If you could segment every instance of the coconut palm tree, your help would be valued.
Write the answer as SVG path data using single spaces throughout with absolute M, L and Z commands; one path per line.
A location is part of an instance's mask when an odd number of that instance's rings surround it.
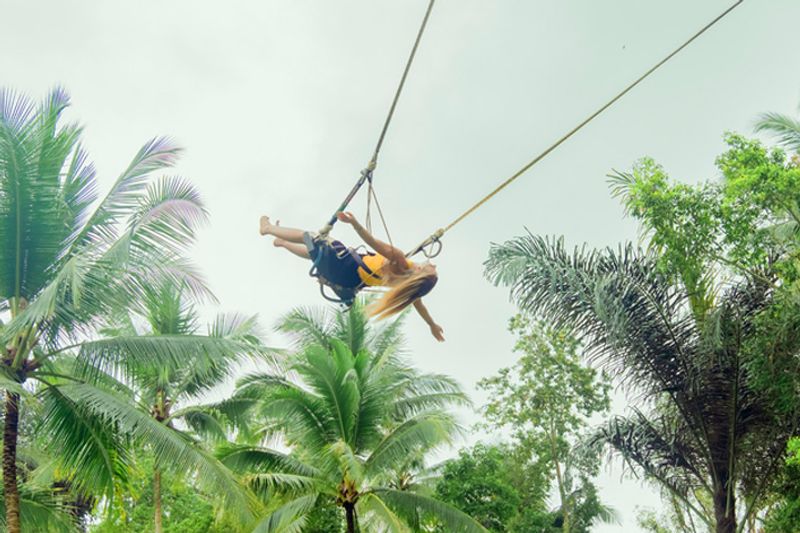
M 722 288 L 700 317 L 692 305 L 698 298 L 659 266 L 657 254 L 644 252 L 630 245 L 620 249 L 596 251 L 579 248 L 570 254 L 561 241 L 527 235 L 493 247 L 487 262 L 487 276 L 497 284 L 510 286 L 512 297 L 524 311 L 535 313 L 559 327 L 567 327 L 587 343 L 587 355 L 642 397 L 640 408 L 627 417 L 615 417 L 597 434 L 595 442 L 611 446 L 630 465 L 661 484 L 705 521 L 709 519 L 694 499 L 694 494 L 706 494 L 713 503 L 713 520 L 708 524 L 720 533 L 736 532 L 738 516 L 746 519 L 757 506 L 798 422 L 798 413 L 784 411 L 773 391 L 754 382 L 753 368 L 768 354 L 774 365 L 773 379 L 782 380 L 781 361 L 792 360 L 800 347 L 798 306 L 773 308 L 774 288 L 768 273 Z M 782 308 L 781 313 L 764 321 L 765 313 Z M 738 498 L 744 499 L 744 512 L 737 515 Z
M 227 437 L 223 416 L 211 406 L 199 403 L 201 398 L 230 378 L 244 358 L 264 354 L 264 349 L 255 319 L 234 315 L 219 315 L 209 327 L 206 336 L 200 333 L 199 320 L 196 308 L 185 288 L 168 281 L 145 288 L 142 299 L 116 328 L 107 328 L 104 332 L 118 338 L 122 337 L 147 339 L 153 337 L 190 341 L 200 341 L 195 352 L 181 361 L 180 366 L 165 365 L 160 357 L 135 366 L 105 365 L 108 373 L 121 376 L 131 387 L 137 407 L 171 430 L 183 434 L 190 445 L 197 447 L 197 453 L 215 469 L 225 470 L 203 451 L 203 440 L 225 441 Z M 162 519 L 161 484 L 164 467 L 156 460 L 153 470 L 154 527 L 156 533 L 163 531 Z M 209 353 L 204 350 L 204 343 L 210 340 L 217 341 L 219 350 Z M 211 485 L 208 489 L 217 492 L 226 491 L 229 487 Z
M 163 462 L 193 468 L 202 459 L 183 437 L 134 408 L 125 399 L 108 388 L 62 375 L 65 359 L 80 358 L 88 367 L 109 364 L 132 368 L 158 360 L 175 366 L 201 349 L 211 354 L 221 353 L 220 340 L 125 337 L 97 338 L 97 324 L 124 306 L 142 299 L 143 290 L 156 279 L 171 279 L 201 296 L 206 289 L 192 267 L 179 255 L 185 245 L 193 241 L 195 227 L 207 217 L 195 188 L 178 177 L 153 180 L 151 174 L 174 165 L 180 150 L 166 139 L 157 138 L 145 144 L 104 196 L 100 198 L 94 170 L 80 144 L 81 126 L 61 123 L 61 114 L 70 103 L 65 91 L 56 88 L 38 105 L 10 91 L 0 90 L 0 317 L 0 386 L 5 390 L 3 448 L 3 487 L 7 530 L 12 533 L 20 532 L 20 500 L 17 470 L 17 437 L 21 402 L 41 401 L 44 409 L 42 431 L 48 431 L 52 447 L 62 452 L 63 466 L 94 494 L 113 496 L 113 485 L 124 465 L 123 433 L 147 439 Z M 211 477 L 225 477 L 220 469 L 205 473 Z
M 249 375 L 241 381 L 234 398 L 251 402 L 251 410 L 262 425 L 256 433 L 264 439 L 279 437 L 290 447 L 289 454 L 260 446 L 237 446 L 225 451 L 224 461 L 235 470 L 243 472 L 255 490 L 271 497 L 272 511 L 257 525 L 256 532 L 298 531 L 304 523 L 304 518 L 321 496 L 333 499 L 343 508 L 348 533 L 358 532 L 361 518 L 380 525 L 381 530 L 404 532 L 416 527 L 419 516 L 434 516 L 452 531 L 486 531 L 479 524 L 461 512 L 427 495 L 391 487 L 392 475 L 419 451 L 428 451 L 449 441 L 458 426 L 444 408 L 468 403 L 465 395 L 453 381 L 445 376 L 420 373 L 409 367 L 391 350 L 377 356 L 366 350 L 355 354 L 339 339 L 328 339 L 327 346 L 311 344 L 292 356 L 285 371 Z

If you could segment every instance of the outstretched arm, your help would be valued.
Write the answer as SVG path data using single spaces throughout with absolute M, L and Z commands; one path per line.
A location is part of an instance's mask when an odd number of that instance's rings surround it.
M 406 264 L 405 255 L 403 251 L 387 243 L 376 238 L 360 224 L 352 213 L 348 212 L 339 212 L 337 216 L 339 220 L 352 226 L 362 240 L 379 254 L 385 257 L 391 262 L 404 267 Z
M 435 322 L 420 298 L 419 298 L 412 303 L 418 313 L 429 326 L 432 334 L 438 341 L 443 342 L 445 339 L 443 333 L 443 328 L 437 324 Z

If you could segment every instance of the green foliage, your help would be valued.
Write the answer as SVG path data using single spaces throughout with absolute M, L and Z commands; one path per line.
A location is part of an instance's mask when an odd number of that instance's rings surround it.
M 249 444 L 232 447 L 221 454 L 226 465 L 244 475 L 254 491 L 266 499 L 270 510 L 258 524 L 259 531 L 297 530 L 306 524 L 321 495 L 334 501 L 367 530 L 375 528 L 398 530 L 414 526 L 427 517 L 435 516 L 452 531 L 484 531 L 476 522 L 463 513 L 431 497 L 414 482 L 398 488 L 397 473 L 407 468 L 410 459 L 450 442 L 458 427 L 446 410 L 455 405 L 468 405 L 467 398 L 456 383 L 445 376 L 421 373 L 406 364 L 393 342 L 362 343 L 365 330 L 357 318 L 336 322 L 355 334 L 342 341 L 319 332 L 316 321 L 295 314 L 290 319 L 299 334 L 298 351 L 288 357 L 286 366 L 269 373 L 257 373 L 241 379 L 232 402 L 247 407 L 252 419 L 249 423 Z M 291 448 L 290 453 L 282 453 L 259 445 L 278 437 Z M 353 354 L 351 346 L 382 346 L 381 351 L 373 352 L 365 349 Z
M 549 486 L 548 471 L 538 464 L 527 459 L 531 453 L 523 448 L 516 449 L 506 445 L 490 446 L 479 444 L 470 449 L 462 450 L 457 458 L 447 462 L 442 468 L 441 477 L 436 486 L 436 494 L 438 498 L 451 504 L 473 517 L 492 532 L 526 533 L 533 531 L 540 533 L 554 533 L 564 531 L 564 514 L 561 508 L 551 510 L 546 507 Z M 571 518 L 570 531 L 577 533 L 588 533 L 597 521 L 617 522 L 616 515 L 599 501 L 595 486 L 586 479 L 581 479 L 579 488 L 569 495 Z M 447 531 L 441 528 L 436 531 Z
M 622 199 L 627 213 L 639 220 L 651 246 L 659 252 L 659 264 L 663 271 L 678 276 L 689 292 L 698 295 L 691 304 L 698 317 L 712 304 L 720 274 L 726 269 L 747 273 L 758 272 L 777 253 L 789 253 L 790 264 L 783 265 L 786 273 L 797 273 L 791 265 L 794 261 L 800 216 L 800 169 L 779 149 L 769 150 L 759 143 L 736 134 L 726 134 L 725 139 L 728 149 L 715 160 L 723 180 L 692 185 L 672 182 L 662 168 L 651 159 L 645 157 L 627 173 L 616 172 L 610 176 L 612 193 Z
M 770 151 L 737 135 L 727 135 L 728 150 L 716 160 L 724 180 L 692 186 L 672 182 L 658 165 L 646 158 L 630 172 L 612 175 L 612 191 L 621 197 L 629 213 L 639 220 L 650 245 L 645 251 L 630 243 L 616 249 L 566 251 L 562 241 L 528 235 L 492 248 L 486 274 L 497 283 L 510 286 L 512 296 L 524 311 L 535 313 L 556 326 L 567 328 L 588 343 L 587 354 L 645 400 L 630 416 L 611 419 L 594 437 L 593 443 L 610 445 L 634 468 L 658 483 L 696 518 L 729 532 L 741 516 L 750 517 L 764 504 L 766 488 L 773 480 L 787 440 L 797 426 L 799 384 L 795 357 L 800 349 L 800 299 L 796 288 L 797 199 L 800 195 L 800 171 L 779 149 Z
M 303 528 L 303 533 L 342 533 L 344 530 L 344 516 L 341 508 L 337 507 L 335 501 L 331 498 L 320 496 L 312 510 L 307 514 L 305 524 Z
M 520 355 L 514 367 L 501 369 L 497 376 L 482 380 L 478 386 L 487 391 L 491 399 L 484 409 L 486 423 L 497 428 L 510 428 L 516 445 L 516 453 L 524 454 L 518 464 L 519 468 L 531 462 L 531 470 L 556 480 L 565 528 L 571 531 L 579 531 L 581 526 L 576 522 L 578 506 L 577 495 L 582 494 L 586 502 L 597 496 L 587 477 L 595 474 L 600 462 L 599 455 L 579 453 L 574 449 L 591 416 L 608 411 L 610 386 L 593 369 L 583 365 L 580 360 L 578 341 L 564 330 L 549 329 L 543 322 L 533 322 L 523 314 L 511 319 L 509 329 L 517 338 L 514 351 Z
M 219 504 L 219 499 L 202 493 L 194 484 L 177 475 L 166 475 L 162 484 L 162 499 L 165 533 L 231 533 L 246 531 L 230 519 L 217 520 L 215 504 Z M 105 518 L 89 530 L 93 533 L 148 533 L 153 531 L 154 508 L 153 479 L 153 457 L 141 457 L 138 461 L 130 486 L 130 495 L 122 498 Z
M 510 320 L 509 329 L 517 338 L 514 350 L 520 356 L 513 367 L 500 369 L 497 376 L 481 380 L 478 385 L 491 399 L 484 409 L 487 422 L 497 428 L 512 428 L 514 438 L 539 458 L 548 461 L 564 458 L 570 440 L 574 440 L 586 425 L 588 418 L 597 413 L 604 413 L 609 407 L 609 385 L 599 378 L 597 371 L 581 364 L 578 341 L 564 330 L 555 330 L 540 322 L 533 322 L 523 315 L 518 315 Z M 557 447 L 553 449 L 553 438 L 557 439 Z
M 511 452 L 505 447 L 495 446 L 487 446 L 479 444 L 469 450 L 461 450 L 457 459 L 447 462 L 442 469 L 440 481 L 436 484 L 436 494 L 439 499 L 453 505 L 474 518 L 490 531 L 497 532 L 505 532 L 510 522 L 519 513 L 522 500 L 518 489 L 514 484 L 513 473 L 517 466 L 510 459 Z
M 109 376 L 102 376 L 103 364 L 116 360 L 142 361 L 142 346 L 113 340 L 98 345 L 95 340 L 99 323 L 113 315 L 121 308 L 142 300 L 145 286 L 157 276 L 187 286 L 195 293 L 205 293 L 203 282 L 180 255 L 193 240 L 196 228 L 207 216 L 195 188 L 180 178 L 152 179 L 154 173 L 174 166 L 180 149 L 165 139 L 152 139 L 141 148 L 104 197 L 99 194 L 95 172 L 80 144 L 81 127 L 61 122 L 70 99 L 62 89 L 55 89 L 38 105 L 9 91 L 0 90 L 0 310 L 10 316 L 0 328 L 0 386 L 21 396 L 15 403 L 30 404 L 42 415 L 36 426 L 44 448 L 65 481 L 77 492 L 111 499 L 125 480 L 127 435 L 121 434 L 119 414 L 130 407 L 125 391 Z M 106 392 L 109 386 L 118 409 L 114 415 L 87 400 Z M 90 380 L 75 368 L 76 354 L 80 352 L 82 365 L 96 368 L 96 379 Z M 169 351 L 168 341 L 151 346 L 150 360 Z M 8 490 L 5 495 L 11 516 L 15 505 Z M 17 440 L 12 434 L 5 443 L 12 446 Z M 148 432 L 138 424 L 127 429 Z
M 775 504 L 768 511 L 765 522 L 765 533 L 797 533 L 800 529 L 800 438 L 796 437 L 789 441 L 787 457 L 772 491 L 775 498 Z

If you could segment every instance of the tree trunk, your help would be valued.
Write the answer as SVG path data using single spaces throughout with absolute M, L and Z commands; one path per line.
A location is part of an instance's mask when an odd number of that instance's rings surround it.
M 730 493 L 730 499 L 724 483 L 720 483 L 715 489 L 713 500 L 716 524 L 716 533 L 736 533 L 735 495 Z
M 19 408 L 19 395 L 6 391 L 5 400 L 5 415 L 3 447 L 3 480 L 7 533 L 20 533 L 19 495 L 17 483 L 17 472 L 16 468 Z
M 561 502 L 562 518 L 563 516 L 562 527 L 563 533 L 570 533 L 571 529 L 571 511 L 569 507 L 569 501 L 561 469 L 558 452 L 555 429 L 551 419 L 550 426 L 550 430 L 548 434 L 551 446 L 551 452 L 556 474 L 556 478 Z
M 161 489 L 161 473 L 159 468 L 155 465 L 154 470 L 153 488 L 154 504 L 154 533 L 162 533 L 163 530 L 162 525 L 162 512 Z
M 344 507 L 346 515 L 347 533 L 356 533 L 355 512 L 354 504 L 350 503 L 345 503 Z

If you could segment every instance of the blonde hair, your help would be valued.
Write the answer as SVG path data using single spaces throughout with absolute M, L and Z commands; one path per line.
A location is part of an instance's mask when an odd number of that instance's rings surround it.
M 377 300 L 367 306 L 366 310 L 368 317 L 387 318 L 400 312 L 417 299 L 423 296 L 432 289 L 438 279 L 435 273 L 418 271 L 391 277 L 389 281 L 390 289 Z

